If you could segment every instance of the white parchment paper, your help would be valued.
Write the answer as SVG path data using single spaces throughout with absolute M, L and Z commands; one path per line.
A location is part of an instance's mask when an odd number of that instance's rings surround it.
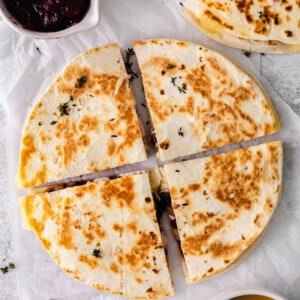
M 25 192 L 15 190 L 13 182 L 17 170 L 19 147 L 23 124 L 32 105 L 48 87 L 69 60 L 86 49 L 112 42 L 118 42 L 124 51 L 131 46 L 132 40 L 151 38 L 173 38 L 195 42 L 212 48 L 226 55 L 256 76 L 268 91 L 280 116 L 282 128 L 280 133 L 264 140 L 279 138 L 284 140 L 284 164 L 282 197 L 278 208 L 262 241 L 248 258 L 230 271 L 207 281 L 188 286 L 185 283 L 175 242 L 169 233 L 169 248 L 171 267 L 176 291 L 173 299 L 204 299 L 209 299 L 219 292 L 234 287 L 256 286 L 269 288 L 283 294 L 289 299 L 300 299 L 300 123 L 300 119 L 287 104 L 274 93 L 267 82 L 240 50 L 232 49 L 215 43 L 202 34 L 179 14 L 180 5 L 179 1 L 169 0 L 162 1 L 156 0 L 111 0 L 101 2 L 101 24 L 95 29 L 62 39 L 47 41 L 35 40 L 23 37 L 11 30 L 4 22 L 0 20 L 0 99 L 9 114 L 10 122 L 8 141 L 8 156 L 11 210 L 13 241 L 16 258 L 18 285 L 18 295 L 21 300 L 59 299 L 74 300 L 89 299 L 94 300 L 116 300 L 120 297 L 101 293 L 78 282 L 63 272 L 48 255 L 32 232 L 28 232 L 22 229 L 20 211 L 17 204 L 17 197 Z M 142 116 L 146 129 L 149 117 L 141 103 L 145 101 L 139 80 L 133 80 L 133 85 L 138 111 Z M 155 158 L 143 165 L 148 168 L 155 165 Z M 250 146 L 253 142 L 242 144 Z M 292 60 L 294 55 L 287 56 Z

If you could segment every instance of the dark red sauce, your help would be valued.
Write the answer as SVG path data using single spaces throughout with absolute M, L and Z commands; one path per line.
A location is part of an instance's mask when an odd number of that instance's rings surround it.
M 90 0 L 31 0 L 4 0 L 5 3 L 8 10 L 23 27 L 34 31 L 45 32 L 53 32 L 62 30 L 74 25 L 82 20 L 89 8 L 90 4 Z

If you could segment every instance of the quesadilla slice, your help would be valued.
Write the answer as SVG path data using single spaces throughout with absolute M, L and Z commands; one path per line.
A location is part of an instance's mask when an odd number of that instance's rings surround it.
M 165 165 L 165 170 L 171 201 L 169 211 L 171 223 L 182 252 L 184 268 L 187 282 L 192 283 L 206 279 L 228 269 L 247 255 L 262 236 L 274 212 L 278 202 L 281 189 L 283 155 L 281 142 L 276 141 L 209 157 Z
M 272 1 L 268 0 L 258 1 L 236 1 L 226 2 L 215 0 L 187 0 L 183 3 L 185 8 L 181 13 L 186 17 L 206 34 L 216 41 L 232 47 L 240 48 L 244 50 L 271 53 L 286 53 L 300 51 L 300 4 L 293 0 L 283 1 Z
M 163 161 L 168 160 L 236 142 L 240 142 L 273 133 L 279 130 L 279 120 L 266 91 L 255 80 L 245 73 L 224 57 L 218 53 L 198 45 L 182 41 L 170 40 L 147 40 L 134 42 L 134 47 L 143 78 L 145 93 L 153 125 L 159 153 L 159 158 Z
M 134 101 L 125 67 L 117 44 L 111 44 L 89 50 L 74 58 L 66 67 L 58 78 L 36 104 L 29 116 L 26 123 L 21 143 L 19 170 L 16 180 L 16 185 L 20 188 L 35 186 L 50 182 L 116 167 L 146 160 L 146 155 Z
M 169 272 L 163 244 L 156 215 L 148 174 L 142 174 L 130 175 L 115 179 L 89 183 L 81 186 L 76 186 L 49 193 L 43 193 L 21 198 L 19 202 L 23 212 L 23 224 L 28 229 L 33 230 L 46 249 L 62 269 L 75 278 L 99 290 L 132 298 L 144 298 L 149 299 L 165 297 L 173 295 L 173 287 Z

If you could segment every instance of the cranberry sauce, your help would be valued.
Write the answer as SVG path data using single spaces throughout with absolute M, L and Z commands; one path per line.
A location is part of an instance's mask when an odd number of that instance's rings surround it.
M 81 21 L 89 9 L 90 4 L 90 0 L 34 0 L 30 1 L 26 0 L 4 0 L 5 3 L 8 10 L 24 28 L 35 31 L 44 32 L 53 32 L 62 30 L 71 26 Z

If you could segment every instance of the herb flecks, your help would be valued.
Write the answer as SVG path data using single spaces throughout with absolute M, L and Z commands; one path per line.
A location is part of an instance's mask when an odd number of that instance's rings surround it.
M 74 99 L 72 95 L 69 96 L 69 101 L 73 101 Z
M 60 111 L 60 116 L 67 115 L 69 115 L 69 103 L 67 102 L 64 103 L 59 105 L 58 107 L 59 113 Z
M 182 93 L 186 94 L 187 89 L 187 85 L 186 83 L 182 83 L 182 85 L 180 86 L 176 84 L 176 81 L 177 77 L 173 77 L 171 78 L 171 82 L 175 88 L 176 86 L 178 90 L 181 94 Z
M 261 19 L 267 17 L 267 14 L 265 12 L 259 11 L 258 13 L 259 15 L 260 20 Z
M 53 121 L 49 124 L 51 125 L 55 125 L 57 122 L 58 121 Z
M 43 124 L 41 121 L 37 124 L 40 126 Z
M 243 54 L 247 57 L 251 57 L 251 52 L 247 51 L 243 52 Z
M 111 121 L 111 122 L 115 120 L 115 118 L 113 118 L 109 120 Z
M 176 169 L 175 172 L 180 172 L 180 170 Z
M 189 204 L 187 203 L 183 203 L 182 206 L 187 206 Z
M 184 133 L 182 128 L 181 126 L 178 130 L 178 135 L 184 137 Z
M 178 89 L 180 93 L 184 93 L 185 94 L 187 90 L 187 86 L 186 83 L 182 83 L 182 84 L 181 88 L 180 86 L 177 86 Z
M 87 80 L 86 76 L 83 76 L 78 79 L 77 80 L 76 85 L 75 83 L 75 88 L 81 88 L 86 84 Z
M 93 249 L 93 251 L 92 255 L 99 258 L 102 258 L 101 251 L 100 249 Z
M 13 263 L 9 263 L 8 266 L 7 266 L 0 268 L 1 271 L 3 275 L 7 273 L 8 271 L 9 273 L 9 270 L 15 269 L 15 264 Z
M 135 55 L 133 48 L 129 48 L 125 51 L 126 55 L 125 60 L 125 65 L 127 73 L 130 75 L 130 80 L 131 82 L 134 78 L 138 78 L 138 75 L 132 70 L 132 66 L 133 64 L 131 61 L 130 63 L 131 57 Z
M 172 69 L 176 67 L 177 66 L 171 63 L 168 63 L 167 65 L 167 69 Z
M 112 138 L 117 138 L 119 136 L 115 135 L 111 135 Z

